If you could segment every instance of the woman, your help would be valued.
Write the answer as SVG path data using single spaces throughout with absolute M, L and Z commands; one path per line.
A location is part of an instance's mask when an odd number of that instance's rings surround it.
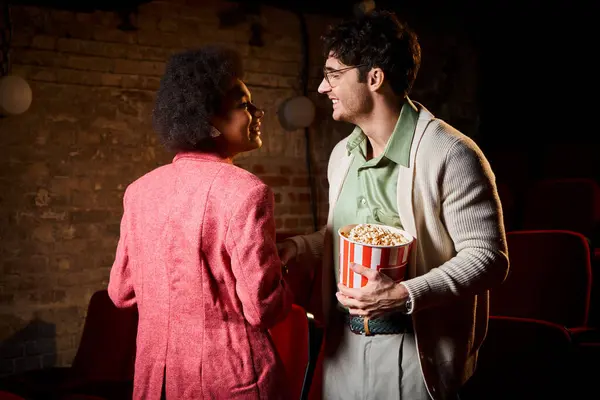
M 285 317 L 291 306 L 292 296 L 282 279 L 281 262 L 277 255 L 272 191 L 255 176 L 233 165 L 232 158 L 238 153 L 257 149 L 262 145 L 260 126 L 264 112 L 253 104 L 250 92 L 242 81 L 241 61 L 238 54 L 225 48 L 211 46 L 174 55 L 169 61 L 158 92 L 153 118 L 156 130 L 167 148 L 177 152 L 172 163 L 158 168 L 132 183 L 125 191 L 121 235 L 107 290 L 116 307 L 138 306 L 139 313 L 134 390 L 134 399 L 160 399 L 164 380 L 167 399 L 270 399 L 285 398 L 282 368 L 266 329 Z

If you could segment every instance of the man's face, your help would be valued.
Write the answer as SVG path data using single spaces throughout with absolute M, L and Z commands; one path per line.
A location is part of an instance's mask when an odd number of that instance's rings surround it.
M 370 108 L 371 99 L 366 82 L 358 82 L 359 74 L 358 68 L 346 65 L 330 54 L 325 64 L 324 71 L 326 73 L 318 89 L 319 93 L 327 95 L 331 100 L 333 104 L 333 111 L 332 118 L 337 121 L 342 121 L 356 123 L 357 117 L 368 112 Z

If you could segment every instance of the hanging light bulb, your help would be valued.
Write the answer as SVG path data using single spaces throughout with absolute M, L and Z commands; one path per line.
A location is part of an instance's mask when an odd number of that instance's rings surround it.
M 278 113 L 280 124 L 287 130 L 295 130 L 301 128 L 305 128 L 311 125 L 315 116 L 315 107 L 312 101 L 308 98 L 304 96 L 297 96 L 286 100 L 281 104 Z
M 0 78 L 0 115 L 6 116 L 23 114 L 30 107 L 32 100 L 32 91 L 26 80 L 18 76 L 12 75 L 8 75 Z

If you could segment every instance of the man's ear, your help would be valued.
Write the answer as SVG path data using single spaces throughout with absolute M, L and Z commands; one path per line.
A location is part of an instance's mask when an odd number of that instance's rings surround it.
M 384 82 L 385 76 L 384 71 L 380 68 L 374 68 L 368 73 L 367 82 L 370 90 L 374 92 L 374 91 L 378 91 L 382 86 Z

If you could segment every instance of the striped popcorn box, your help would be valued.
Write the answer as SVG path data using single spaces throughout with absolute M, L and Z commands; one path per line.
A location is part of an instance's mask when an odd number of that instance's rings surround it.
M 385 226 L 385 229 L 397 234 L 403 235 L 407 242 L 396 246 L 383 246 L 360 243 L 356 241 L 350 240 L 347 236 L 351 229 L 358 224 L 354 224 L 345 226 L 339 229 L 338 234 L 340 242 L 339 261 L 339 281 L 349 288 L 356 288 L 365 286 L 368 282 L 367 278 L 354 272 L 349 266 L 353 263 L 359 264 L 368 268 L 375 269 L 385 274 L 397 282 L 404 280 L 410 252 L 414 242 L 414 238 L 408 232 L 392 227 Z

